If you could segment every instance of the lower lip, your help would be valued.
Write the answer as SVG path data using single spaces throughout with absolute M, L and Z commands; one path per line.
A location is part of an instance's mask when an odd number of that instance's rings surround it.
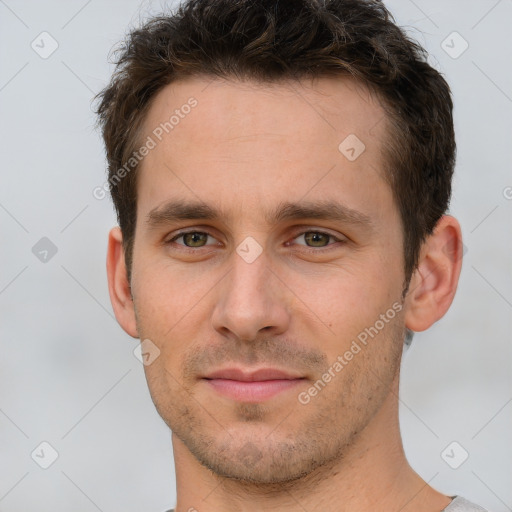
M 214 389 L 221 394 L 230 398 L 241 401 L 250 402 L 259 402 L 270 398 L 284 391 L 289 390 L 296 386 L 305 379 L 293 379 L 287 380 L 283 379 L 277 380 L 258 381 L 250 382 L 225 379 L 203 379 Z

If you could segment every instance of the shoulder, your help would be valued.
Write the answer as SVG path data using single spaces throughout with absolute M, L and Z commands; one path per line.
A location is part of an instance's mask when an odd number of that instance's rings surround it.
M 443 512 L 488 512 L 487 510 L 480 506 L 471 502 L 464 498 L 460 496 L 455 496 L 449 506 L 445 508 Z

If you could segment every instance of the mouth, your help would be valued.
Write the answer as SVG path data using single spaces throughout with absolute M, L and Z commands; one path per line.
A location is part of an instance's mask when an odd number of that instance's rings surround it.
M 217 393 L 234 400 L 246 402 L 258 402 L 267 400 L 278 394 L 291 390 L 306 379 L 305 377 L 278 369 L 264 368 L 254 371 L 246 370 L 239 368 L 228 368 L 230 369 L 219 370 L 202 378 L 208 386 Z

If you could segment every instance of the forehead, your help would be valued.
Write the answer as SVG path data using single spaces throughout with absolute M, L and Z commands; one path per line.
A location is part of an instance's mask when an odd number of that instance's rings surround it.
M 341 77 L 267 83 L 215 79 L 195 77 L 173 83 L 161 90 L 154 98 L 143 125 L 143 141 L 152 138 L 155 144 L 140 166 L 138 200 L 149 207 L 167 200 L 170 193 L 177 197 L 187 197 L 202 200 L 209 196 L 226 206 L 251 207 L 240 198 L 251 199 L 254 206 L 267 203 L 270 209 L 274 201 L 297 200 L 306 195 L 324 195 L 335 187 L 348 196 L 367 179 L 373 181 L 376 190 L 387 186 L 383 176 L 382 146 L 386 127 L 385 113 L 378 100 L 365 86 L 349 78 Z M 370 201 L 377 191 L 366 190 L 366 199 Z M 352 200 L 345 196 L 348 207 Z
M 181 135 L 185 135 L 191 143 L 197 142 L 206 136 L 212 141 L 223 142 L 228 135 L 245 136 L 266 136 L 294 133 L 298 143 L 303 136 L 312 139 L 330 137 L 336 142 L 350 127 L 363 139 L 382 135 L 385 114 L 378 98 L 362 83 L 346 76 L 338 76 L 300 80 L 284 80 L 267 83 L 248 80 L 244 81 L 202 77 L 183 79 L 172 83 L 162 89 L 154 98 L 144 124 L 145 131 L 149 133 L 161 124 L 169 120 L 173 113 L 179 114 L 180 119 L 171 120 L 172 128 L 163 135 L 172 133 L 177 142 L 183 142 Z M 198 103 L 192 110 L 187 107 L 192 98 Z M 187 128 L 177 129 L 186 116 L 187 120 Z

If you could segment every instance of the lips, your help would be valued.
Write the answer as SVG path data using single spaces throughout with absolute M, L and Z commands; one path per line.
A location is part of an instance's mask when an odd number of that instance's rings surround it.
M 253 371 L 239 368 L 230 368 L 216 371 L 209 374 L 203 379 L 209 387 L 217 393 L 233 400 L 248 402 L 258 402 L 267 400 L 278 394 L 294 388 L 306 378 L 299 375 L 282 370 L 273 368 L 264 368 Z
M 247 382 L 278 380 L 293 380 L 302 378 L 300 375 L 287 372 L 282 370 L 269 368 L 264 368 L 253 371 L 236 368 L 228 368 L 230 369 L 217 370 L 203 378 L 210 379 L 223 379 Z

